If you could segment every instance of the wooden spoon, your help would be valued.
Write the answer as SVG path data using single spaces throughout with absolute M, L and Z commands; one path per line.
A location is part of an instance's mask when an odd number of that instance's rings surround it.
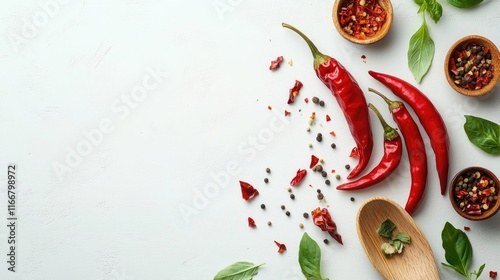
M 357 215 L 357 232 L 361 243 L 369 259 L 378 272 L 387 279 L 392 280 L 412 280 L 423 279 L 428 280 L 439 279 L 437 268 L 430 245 L 418 226 L 407 212 L 398 204 L 386 198 L 380 197 L 373 197 L 365 202 L 360 208 Z M 402 232 L 408 235 L 411 239 L 411 244 L 405 244 L 403 253 L 394 255 L 389 258 L 385 256 L 381 250 L 381 245 L 389 240 L 376 232 L 378 228 L 385 219 L 389 219 L 397 226 L 393 233 Z

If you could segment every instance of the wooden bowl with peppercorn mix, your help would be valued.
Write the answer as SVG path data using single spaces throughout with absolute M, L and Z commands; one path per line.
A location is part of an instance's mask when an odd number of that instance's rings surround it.
M 391 27 L 393 19 L 393 8 L 390 0 L 335 0 L 332 13 L 334 25 L 342 37 L 353 43 L 360 44 L 371 44 L 380 40 L 386 36 Z
M 500 77 L 499 69 L 500 61 L 500 56 L 499 51 L 495 44 L 488 39 L 478 35 L 470 35 L 460 39 L 451 47 L 446 56 L 444 67 L 446 79 L 452 88 L 456 91 L 467 96 L 481 96 L 491 91 L 496 85 Z
M 500 182 L 493 172 L 487 169 L 480 167 L 474 166 L 463 169 L 455 175 L 451 182 L 449 193 L 452 206 L 459 215 L 470 220 L 477 221 L 487 219 L 495 215 L 500 210 L 500 203 L 498 200 L 498 189 Z

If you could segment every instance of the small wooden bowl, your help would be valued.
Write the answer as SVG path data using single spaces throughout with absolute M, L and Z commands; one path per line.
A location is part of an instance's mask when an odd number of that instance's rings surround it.
M 332 15 L 334 24 L 335 27 L 342 37 L 351 42 L 358 44 L 372 44 L 380 40 L 386 36 L 390 29 L 392 25 L 393 19 L 393 8 L 390 0 L 378 0 L 378 2 L 387 13 L 386 21 L 378 31 L 372 36 L 365 39 L 359 39 L 349 34 L 344 30 L 340 24 L 339 19 L 339 13 L 343 5 L 347 0 L 335 0 L 333 7 Z
M 482 210 L 482 213 L 478 215 L 470 215 L 465 212 L 457 205 L 457 201 L 455 199 L 455 188 L 461 179 L 462 175 L 466 174 L 468 172 L 474 172 L 478 171 L 481 175 L 485 175 L 489 177 L 494 183 L 495 191 L 498 198 L 498 192 L 500 188 L 500 182 L 493 172 L 489 170 L 482 167 L 473 166 L 464 169 L 458 172 L 454 177 L 451 182 L 449 190 L 449 194 L 451 203 L 453 207 L 458 214 L 464 218 L 474 221 L 484 220 L 489 218 L 495 215 L 499 211 L 500 207 L 500 202 L 497 198 L 494 205 L 490 206 L 490 208 L 486 210 Z
M 445 59 L 444 66 L 445 76 L 448 82 L 453 89 L 458 92 L 464 95 L 469 96 L 480 96 L 484 95 L 489 92 L 495 87 L 499 80 L 500 76 L 500 54 L 498 49 L 493 42 L 486 38 L 478 35 L 470 35 L 460 39 L 456 43 L 452 45 L 447 54 Z M 489 48 L 491 55 L 491 65 L 493 65 L 493 77 L 487 85 L 481 88 L 476 90 L 472 90 L 466 89 L 459 85 L 455 84 L 454 80 L 454 74 L 450 72 L 450 65 L 452 58 L 453 54 L 458 50 L 463 48 L 471 43 L 483 46 Z

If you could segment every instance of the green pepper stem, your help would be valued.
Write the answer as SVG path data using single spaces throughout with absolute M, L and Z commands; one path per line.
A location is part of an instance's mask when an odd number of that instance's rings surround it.
M 282 23 L 282 26 L 291 30 L 295 32 L 299 35 L 305 40 L 311 51 L 314 59 L 314 68 L 316 69 L 322 64 L 326 62 L 331 59 L 330 57 L 321 53 L 314 44 L 306 35 L 296 28 L 286 23 Z
M 380 113 L 379 111 L 373 104 L 369 103 L 368 106 L 377 116 L 379 120 L 383 127 L 384 131 L 384 139 L 391 140 L 392 140 L 399 136 L 398 132 L 394 128 L 387 124 L 387 123 Z
M 398 101 L 395 101 L 391 100 L 384 95 L 378 91 L 372 88 L 367 89 L 383 98 L 386 103 L 388 104 L 389 108 L 391 111 L 398 108 L 402 105 L 402 103 Z

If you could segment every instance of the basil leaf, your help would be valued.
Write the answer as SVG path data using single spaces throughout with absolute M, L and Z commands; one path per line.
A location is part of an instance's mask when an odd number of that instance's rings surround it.
M 453 269 L 460 274 L 467 277 L 468 275 L 468 268 L 470 263 L 472 259 L 472 246 L 466 234 L 462 231 L 456 228 L 447 221 L 442 231 L 442 246 L 445 251 L 445 258 L 448 264 L 442 263 L 443 266 L 448 267 Z
M 482 0 L 447 0 L 448 3 L 458 8 L 470 8 L 479 4 L 484 1 Z
M 425 0 L 425 1 L 427 5 L 425 5 L 426 10 L 431 18 L 436 23 L 438 22 L 442 15 L 442 7 L 440 3 L 439 3 L 435 0 Z
M 320 273 L 321 251 L 319 245 L 306 233 L 304 233 L 301 239 L 299 247 L 299 254 L 298 259 L 303 275 L 309 280 L 329 280 L 326 278 L 322 278 Z
M 414 0 L 415 3 L 420 6 L 421 5 L 424 3 L 424 0 Z
M 398 240 L 404 243 L 409 243 L 411 242 L 411 238 L 407 235 L 401 232 L 400 232 L 395 236 L 394 240 Z
M 485 267 L 485 264 L 483 264 L 483 266 L 482 264 L 477 272 L 476 272 L 471 273 L 476 275 L 476 279 L 479 278 L 479 277 L 482 273 Z
M 495 123 L 485 119 L 469 115 L 465 115 L 466 121 L 464 125 L 464 129 L 470 142 L 481 149 L 487 153 L 496 155 L 500 153 L 500 126 Z
M 417 82 L 420 83 L 420 82 L 429 69 L 431 65 L 433 59 L 435 47 L 433 41 L 430 37 L 426 22 L 424 20 L 423 24 L 415 34 L 410 38 L 408 54 L 408 66 Z
M 252 280 L 254 276 L 258 273 L 258 268 L 264 264 L 264 263 L 256 265 L 250 262 L 237 262 L 221 270 L 214 278 L 214 280 Z

